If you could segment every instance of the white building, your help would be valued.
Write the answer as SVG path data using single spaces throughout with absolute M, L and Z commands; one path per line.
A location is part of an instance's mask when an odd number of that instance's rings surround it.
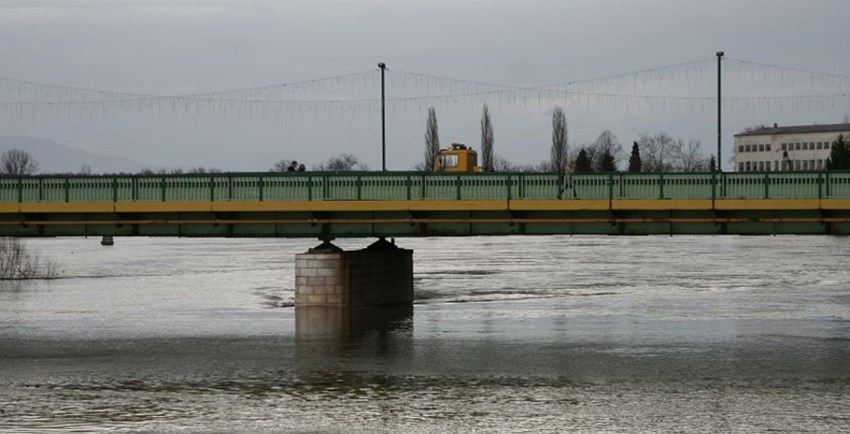
M 850 140 L 850 123 L 795 126 L 783 126 L 763 127 L 734 135 L 735 166 L 738 172 L 791 171 L 810 171 L 825 170 L 833 142 L 841 135 Z

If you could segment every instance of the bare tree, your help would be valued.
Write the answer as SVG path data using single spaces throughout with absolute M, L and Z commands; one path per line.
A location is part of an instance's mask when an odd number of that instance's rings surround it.
M 674 161 L 672 169 L 675 171 L 688 172 L 702 172 L 709 170 L 709 160 L 702 152 L 700 140 L 689 140 L 687 144 L 681 138 L 675 141 L 674 150 Z
M 494 157 L 494 172 L 549 172 L 551 169 L 549 161 L 545 160 L 535 164 L 517 164 L 510 161 L 506 158 L 498 155 Z
M 344 153 L 337 156 L 333 157 L 318 165 L 314 166 L 314 170 L 325 171 L 343 171 L 364 170 L 368 170 L 368 166 L 360 161 L 358 158 L 350 154 Z
M 38 164 L 28 152 L 17 149 L 11 149 L 3 153 L 0 159 L 0 169 L 4 175 L 5 174 L 14 176 L 29 175 L 35 173 L 38 169 Z
M 493 129 L 488 107 L 485 103 L 483 107 L 483 112 L 481 120 L 481 138 L 482 160 L 483 169 L 488 172 L 494 171 L 494 156 L 493 152 L 494 140 Z
M 439 152 L 440 148 L 440 143 L 438 133 L 438 125 L 435 110 L 433 107 L 429 107 L 426 125 L 425 140 L 425 145 L 424 160 L 418 168 L 419 170 L 426 171 L 430 171 Z
M 58 267 L 52 261 L 48 260 L 42 262 L 38 255 L 29 252 L 24 244 L 18 238 L 0 238 L 0 280 L 52 279 L 58 277 L 59 271 Z
M 567 120 L 564 112 L 561 107 L 555 107 L 552 118 L 552 145 L 550 155 L 550 170 L 557 173 L 564 173 L 567 166 L 567 145 L 568 141 Z
M 646 134 L 642 134 L 637 142 L 641 150 L 642 168 L 644 172 L 663 172 L 672 170 L 675 151 L 675 144 L 673 138 L 665 133 L 661 132 L 654 135 Z
M 221 169 L 213 167 L 210 168 L 206 168 L 202 166 L 191 168 L 186 171 L 186 173 L 191 174 L 211 174 L 220 173 L 224 172 Z
M 619 142 L 614 134 L 609 130 L 603 130 L 600 134 L 592 146 L 592 151 L 588 152 L 592 162 L 592 166 L 595 171 L 602 172 L 614 171 L 622 158 L 622 146 Z

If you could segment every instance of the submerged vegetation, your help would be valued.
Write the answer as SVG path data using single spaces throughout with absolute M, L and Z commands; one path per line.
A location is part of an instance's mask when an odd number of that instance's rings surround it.
M 43 260 L 36 254 L 29 252 L 25 244 L 21 242 L 19 238 L 0 238 L 0 280 L 20 280 L 43 279 L 53 279 L 58 277 L 59 271 L 57 265 L 51 261 L 47 260 Z

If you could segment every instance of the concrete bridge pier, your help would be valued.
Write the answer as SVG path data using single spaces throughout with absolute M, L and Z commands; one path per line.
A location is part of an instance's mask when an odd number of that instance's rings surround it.
M 327 241 L 305 253 L 296 255 L 296 280 L 295 291 L 296 335 L 300 337 L 336 337 L 343 338 L 362 334 L 373 330 L 384 331 L 411 318 L 413 311 L 413 250 L 399 248 L 393 243 L 382 238 L 362 250 L 345 251 Z

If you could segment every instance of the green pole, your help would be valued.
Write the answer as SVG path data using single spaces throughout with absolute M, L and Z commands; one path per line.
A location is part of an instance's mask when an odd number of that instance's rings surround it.
M 716 51 L 717 61 L 717 161 L 716 168 L 718 172 L 722 172 L 721 145 L 721 62 L 724 55 L 724 51 Z
M 382 137 L 382 171 L 386 171 L 386 145 L 385 122 L 385 93 L 384 76 L 386 65 L 384 62 L 379 62 L 378 66 L 381 70 L 381 115 Z

